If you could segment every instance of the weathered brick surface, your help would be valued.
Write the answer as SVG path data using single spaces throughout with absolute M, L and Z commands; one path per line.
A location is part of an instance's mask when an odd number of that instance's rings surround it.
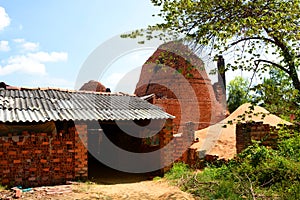
M 88 177 L 88 164 L 87 145 L 87 139 L 88 141 L 87 134 L 87 126 L 85 125 L 76 125 L 76 129 L 75 126 L 72 130 L 72 132 L 75 131 L 75 142 L 74 146 L 75 152 L 75 178 L 84 180 L 85 179 Z
M 275 126 L 274 128 L 268 124 L 264 124 L 261 122 L 254 122 L 252 123 L 241 123 L 236 125 L 236 143 L 237 153 L 240 153 L 250 145 L 252 140 L 261 141 L 262 141 L 262 144 L 269 147 L 276 148 L 277 144 L 278 135 L 278 131 Z
M 163 153 L 162 151 L 161 159 L 165 167 L 163 168 L 163 172 L 165 172 L 169 170 L 173 163 L 174 162 L 183 161 L 181 162 L 189 163 L 189 151 L 188 147 L 193 143 L 194 139 L 194 134 L 195 124 L 193 123 L 187 123 L 183 129 L 183 133 L 179 134 L 173 135 L 173 131 L 172 124 L 167 122 L 164 128 L 161 133 L 161 148 L 163 148 Z
M 85 147 L 79 139 L 79 134 L 86 134 L 86 126 L 77 126 L 77 132 L 74 127 L 69 129 L 69 131 L 65 133 L 52 134 L 48 133 L 29 133 L 24 131 L 22 135 L 14 136 L 12 134 L 0 137 L 0 184 L 4 185 L 15 186 L 20 185 L 26 187 L 45 185 L 60 184 L 68 180 L 73 180 L 77 178 L 87 178 L 87 151 Z
M 178 129 L 181 133 L 184 124 L 191 121 L 197 124 L 197 129 L 201 129 L 220 121 L 225 118 L 226 108 L 224 98 L 216 98 L 215 92 L 204 68 L 204 65 L 201 59 L 200 59 L 184 45 L 173 43 L 167 43 L 167 44 L 160 46 L 156 52 L 147 60 L 142 69 L 139 81 L 136 87 L 135 94 L 138 96 L 143 96 L 151 94 L 155 94 L 156 96 L 155 104 L 163 108 L 167 112 L 175 116 L 175 133 Z

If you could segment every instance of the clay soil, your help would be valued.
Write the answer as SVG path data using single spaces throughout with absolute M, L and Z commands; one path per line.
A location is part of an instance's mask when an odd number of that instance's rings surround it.
M 142 174 L 126 173 L 109 168 L 96 162 L 91 162 L 89 169 L 89 177 L 90 181 L 86 182 L 70 182 L 66 185 L 33 188 L 28 192 L 23 192 L 20 199 L 29 200 L 41 199 L 46 200 L 89 200 L 93 199 L 98 200 L 113 200 L 117 199 L 124 200 L 155 200 L 157 199 L 166 200 L 172 199 L 189 200 L 195 199 L 191 195 L 181 191 L 178 187 L 173 186 L 164 179 L 162 178 L 158 180 L 151 180 L 154 176 L 153 174 L 149 173 Z M 15 192 L 10 190 L 0 191 L 0 199 L 13 199 Z
M 31 192 L 26 192 L 22 193 L 22 197 L 19 199 L 30 200 L 36 199 L 51 200 L 77 200 L 81 199 L 86 200 L 94 199 L 103 200 L 110 200 L 117 199 L 126 200 L 124 199 L 133 200 L 137 200 L 172 199 L 190 200 L 194 198 L 190 195 L 181 191 L 178 187 L 172 186 L 164 180 L 159 180 L 157 181 L 144 181 L 132 183 L 110 184 L 98 184 L 89 182 L 83 183 L 77 183 L 67 186 L 62 186 L 48 187 L 48 193 L 46 188 L 44 191 L 39 188 L 33 188 Z M 13 199 L 14 193 L 15 192 L 7 191 L 8 190 L 0 192 L 0 199 Z M 53 194 L 48 194 L 50 189 L 50 187 Z M 66 188 L 70 188 L 70 190 L 65 190 Z M 55 195 L 55 190 L 57 192 Z

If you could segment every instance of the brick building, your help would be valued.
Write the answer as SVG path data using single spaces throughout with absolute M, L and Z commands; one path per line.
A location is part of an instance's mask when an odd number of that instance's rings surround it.
M 166 145 L 173 138 L 173 116 L 165 112 L 160 108 L 147 102 L 135 96 L 121 94 L 63 90 L 57 89 L 32 89 L 21 88 L 17 89 L 0 89 L 0 184 L 13 186 L 20 185 L 25 187 L 43 185 L 61 184 L 68 180 L 87 179 L 89 166 L 88 149 L 96 156 L 106 150 L 101 140 L 105 136 L 121 149 L 139 153 L 145 153 L 153 151 Z M 173 150 L 172 148 L 163 153 L 154 162 L 161 163 L 168 159 L 168 155 Z M 142 128 L 124 130 L 119 127 L 132 127 L 132 121 Z M 115 158 L 114 162 L 118 163 L 125 159 L 114 155 L 110 156 Z M 141 137 L 141 134 L 147 135 L 150 131 L 152 135 L 148 137 Z M 154 136 L 159 139 L 153 145 Z M 157 133 L 153 136 L 153 130 L 149 129 L 154 129 Z M 146 126 L 151 122 L 152 126 Z M 140 136 L 135 137 L 130 135 Z

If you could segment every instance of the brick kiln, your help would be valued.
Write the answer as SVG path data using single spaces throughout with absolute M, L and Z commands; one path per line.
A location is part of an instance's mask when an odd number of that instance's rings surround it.
M 218 122 L 224 118 L 226 108 L 224 91 L 221 86 L 223 84 L 220 81 L 213 86 L 207 74 L 202 60 L 186 46 L 177 42 L 170 42 L 160 46 L 156 51 L 146 62 L 142 68 L 140 78 L 135 90 L 135 94 L 140 97 L 155 94 L 154 104 L 164 108 L 165 111 L 175 116 L 174 123 L 176 127 L 175 130 L 182 131 L 182 126 L 186 123 L 191 121 L 196 124 L 196 129 L 201 129 Z

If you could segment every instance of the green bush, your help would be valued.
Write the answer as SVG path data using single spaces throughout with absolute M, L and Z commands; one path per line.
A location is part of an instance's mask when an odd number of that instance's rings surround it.
M 289 200 L 293 200 L 300 199 L 300 183 L 299 181 L 292 184 L 288 184 L 291 186 L 287 190 L 281 193 L 281 198 L 284 199 Z
M 300 199 L 300 135 L 297 131 L 291 130 L 285 130 L 280 132 L 280 136 L 278 146 L 275 150 L 262 146 L 260 142 L 255 142 L 241 153 L 233 160 L 225 164 L 221 165 L 220 164 L 207 166 L 202 172 L 193 172 L 187 165 L 180 163 L 175 163 L 170 172 L 166 174 L 166 178 L 170 180 L 175 180 L 176 184 L 184 190 L 203 199 L 252 199 L 256 198 L 265 199 Z
M 0 186 L 0 191 L 2 191 L 6 189 L 6 187 L 1 185 Z
M 258 144 L 260 143 L 255 143 L 254 145 L 249 147 L 243 152 L 238 156 L 238 161 L 231 168 L 232 173 L 238 174 L 241 180 L 247 181 L 247 179 L 253 184 L 254 192 L 258 192 L 262 195 L 268 194 L 271 190 L 275 196 L 288 197 L 288 195 L 292 195 L 297 189 L 297 187 L 293 185 L 298 185 L 300 180 L 300 163 L 291 158 L 291 157 L 295 158 L 295 154 L 289 154 L 293 156 L 287 156 L 287 152 L 294 152 L 299 150 L 296 144 L 293 148 L 291 144 L 288 149 L 279 147 L 278 150 L 272 150 Z M 290 138 L 283 141 L 280 145 L 285 144 L 290 144 L 290 143 L 286 141 L 291 139 Z M 291 186 L 296 187 L 292 190 L 290 190 Z
M 230 171 L 227 166 L 223 165 L 224 166 L 218 167 L 211 166 L 206 168 L 201 172 L 197 173 L 192 176 L 189 176 L 189 179 L 185 182 L 181 182 L 185 185 L 180 187 L 184 189 L 184 190 L 191 193 L 196 196 L 201 197 L 201 199 L 242 199 L 242 195 L 238 192 L 234 192 L 236 187 L 235 179 L 228 178 L 230 175 Z
M 187 164 L 180 162 L 176 163 L 174 163 L 173 166 L 170 171 L 165 174 L 165 178 L 167 178 L 169 180 L 175 180 L 187 177 L 189 175 L 193 172 L 192 171 L 188 166 Z
M 278 147 L 278 151 L 279 155 L 280 155 L 295 161 L 298 162 L 300 162 L 300 133 L 296 131 L 293 131 L 291 134 L 291 131 L 284 129 L 279 132 L 279 136 L 280 138 Z

